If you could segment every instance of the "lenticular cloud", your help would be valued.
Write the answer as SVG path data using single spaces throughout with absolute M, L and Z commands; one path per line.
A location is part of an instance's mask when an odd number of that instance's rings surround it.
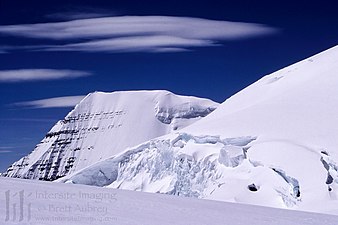
M 121 16 L 117 17 L 111 17 L 84 19 L 74 20 L 65 22 L 13 25 L 0 26 L 0 34 L 29 38 L 48 39 L 54 41 L 53 44 L 46 46 L 30 46 L 31 49 L 46 51 L 103 51 L 117 52 L 140 51 L 151 52 L 182 51 L 193 47 L 212 46 L 217 46 L 219 41 L 225 41 L 269 35 L 277 32 L 277 29 L 260 24 L 238 22 L 220 21 L 197 18 L 160 16 Z M 58 40 L 66 40 L 68 43 L 61 45 L 54 43 Z M 123 47 L 118 47 L 121 43 Z

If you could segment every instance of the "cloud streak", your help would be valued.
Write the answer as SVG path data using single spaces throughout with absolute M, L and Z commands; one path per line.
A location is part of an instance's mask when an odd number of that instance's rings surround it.
M 0 26 L 0 34 L 28 38 L 47 39 L 55 42 L 49 46 L 35 46 L 35 50 L 60 51 L 87 51 L 124 52 L 156 52 L 179 51 L 188 50 L 195 47 L 204 47 L 218 46 L 223 41 L 229 41 L 256 37 L 270 35 L 278 33 L 279 29 L 260 24 L 211 20 L 198 18 L 184 17 L 156 16 L 118 16 L 114 17 L 109 17 L 85 19 L 80 19 L 64 22 L 45 23 L 35 24 L 11 25 Z M 65 45 L 59 45 L 54 43 L 60 40 L 69 42 Z
M 12 149 L 15 147 L 9 146 L 0 146 L 0 150 L 5 150 Z
M 20 107 L 41 108 L 57 108 L 72 107 L 79 103 L 85 96 L 67 96 L 63 97 L 60 97 L 43 99 L 31 101 L 21 102 L 15 103 L 11 105 L 15 106 Z
M 91 18 L 95 18 L 106 17 L 111 16 L 112 13 L 104 13 L 86 12 L 63 12 L 61 13 L 57 13 L 51 14 L 44 16 L 47 18 L 54 19 L 71 20 L 86 19 Z
M 14 147 L 4 146 L 0 146 L 0 154 L 7 153 L 11 153 L 14 151 L 10 149 L 14 149 Z
M 23 82 L 34 81 L 42 81 L 51 80 L 66 79 L 83 77 L 92 75 L 90 72 L 73 70 L 65 70 L 45 69 L 20 69 L 16 70 L 4 70 L 0 71 L 0 82 L 7 83 Z
M 138 36 L 134 37 L 113 38 L 95 41 L 84 42 L 82 43 L 70 44 L 59 46 L 49 46 L 42 49 L 45 51 L 75 51 L 98 52 L 172 52 L 187 51 L 189 46 L 190 47 L 216 46 L 217 44 L 209 40 L 187 39 L 177 37 L 169 36 Z
M 14 151 L 8 150 L 0 150 L 0 154 L 8 153 L 12 153 Z

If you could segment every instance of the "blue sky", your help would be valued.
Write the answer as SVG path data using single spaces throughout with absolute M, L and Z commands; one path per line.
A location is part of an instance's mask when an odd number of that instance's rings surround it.
M 204 0 L 200 1 L 150 1 L 146 0 L 100 1 L 73 0 L 45 1 L 36 1 L 2 0 L 0 7 L 0 171 L 5 169 L 9 164 L 30 152 L 57 120 L 62 119 L 77 101 L 84 95 L 97 90 L 104 91 L 150 89 L 166 89 L 178 94 L 206 97 L 221 102 L 233 94 L 265 75 L 338 44 L 338 17 L 336 11 L 338 4 L 334 1 L 223 1 Z

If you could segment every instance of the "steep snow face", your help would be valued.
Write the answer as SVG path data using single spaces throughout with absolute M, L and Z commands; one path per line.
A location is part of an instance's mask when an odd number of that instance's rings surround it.
M 107 93 L 97 92 L 90 94 L 79 103 L 65 118 L 57 123 L 40 143 L 36 147 L 32 153 L 12 165 L 4 175 L 10 177 L 16 177 L 34 179 L 53 180 L 73 172 L 118 153 L 127 148 L 136 145 L 153 138 L 169 133 L 174 130 L 178 130 L 196 121 L 212 112 L 219 105 L 209 100 L 193 97 L 179 96 L 166 91 L 131 91 L 127 92 L 119 92 Z
M 261 140 L 271 141 L 277 139 L 281 141 L 290 142 L 316 149 L 321 148 L 329 153 L 336 160 L 338 160 L 338 126 L 334 125 L 338 123 L 338 46 L 328 50 L 264 77 L 255 83 L 225 101 L 214 113 L 203 120 L 187 128 L 185 132 L 197 134 L 214 134 L 224 136 L 243 136 L 250 135 L 259 136 Z
M 338 214 L 338 127 L 334 125 L 338 123 L 338 46 L 262 78 L 258 81 L 224 102 L 210 115 L 178 132 L 154 139 L 108 160 L 98 163 L 60 181 L 143 191 L 164 193 L 235 202 L 256 204 L 269 206 Z

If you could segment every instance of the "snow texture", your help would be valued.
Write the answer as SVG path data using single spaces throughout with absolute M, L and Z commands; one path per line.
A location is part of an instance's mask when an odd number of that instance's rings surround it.
M 1 191 L 0 196 L 0 224 L 19 225 L 55 225 L 59 224 L 76 225 L 110 225 L 114 224 L 123 225 L 206 225 L 222 225 L 226 224 L 241 225 L 316 225 L 320 224 L 331 225 L 336 225 L 338 221 L 338 216 L 278 209 L 257 206 L 247 205 L 172 196 L 160 194 L 147 193 L 77 185 L 71 185 L 38 181 L 8 178 L 0 178 Z M 17 211 L 15 218 L 14 207 Z

